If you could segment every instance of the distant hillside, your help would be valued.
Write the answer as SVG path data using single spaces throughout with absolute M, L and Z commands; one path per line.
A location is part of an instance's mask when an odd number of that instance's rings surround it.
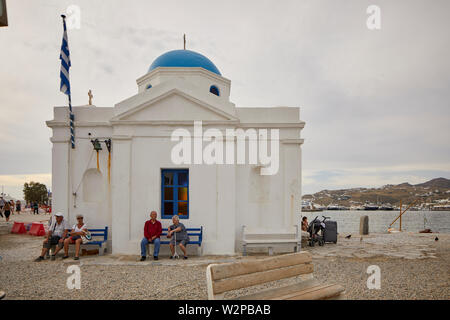
M 417 184 L 414 186 L 418 187 L 422 187 L 439 188 L 450 188 L 450 179 L 443 178 L 441 177 L 442 178 L 437 178 L 421 184 Z
M 413 186 L 409 183 L 404 183 L 396 185 L 396 187 L 409 187 Z
M 304 195 L 303 200 L 309 201 L 323 206 L 327 206 L 333 204 L 344 206 L 357 206 L 367 203 L 399 205 L 401 200 L 403 204 L 415 202 L 417 204 L 446 203 L 450 203 L 450 180 L 445 178 L 436 178 L 421 184 L 413 185 L 407 182 L 396 185 L 387 185 L 377 188 L 356 188 L 336 190 L 323 190 L 311 195 Z

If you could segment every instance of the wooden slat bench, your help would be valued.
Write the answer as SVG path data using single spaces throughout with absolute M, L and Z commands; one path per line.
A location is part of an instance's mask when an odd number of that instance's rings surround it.
M 275 231 L 277 230 L 267 230 L 259 228 L 249 228 L 243 225 L 242 230 L 242 235 L 243 255 L 246 256 L 247 254 L 247 246 L 258 247 L 263 247 L 268 248 L 269 255 L 273 255 L 273 247 L 282 245 L 292 245 L 294 249 L 294 252 L 299 252 L 301 247 L 301 239 L 298 234 L 298 226 L 294 226 L 291 230 L 287 231 L 283 230 Z
M 190 239 L 188 245 L 198 245 L 199 251 L 200 249 L 199 255 L 202 255 L 202 248 L 203 232 L 203 228 L 202 226 L 199 228 L 186 228 L 186 231 Z M 161 235 L 160 242 L 161 245 L 168 245 L 170 244 L 170 240 L 167 236 L 168 231 L 163 231 Z M 149 246 L 154 244 L 148 244 L 147 247 L 147 252 L 150 256 L 150 252 L 154 252 L 149 250 Z
M 224 294 L 229 291 L 250 287 L 278 280 L 285 279 L 302 275 L 309 275 L 309 279 L 300 281 L 295 284 L 273 289 L 264 290 L 254 294 L 239 297 L 240 300 L 310 300 L 333 299 L 343 299 L 344 288 L 338 285 L 322 285 L 312 277 L 313 267 L 311 254 L 307 252 L 302 252 L 261 259 L 221 264 L 212 264 L 208 266 L 206 272 L 208 296 L 208 300 L 220 300 L 224 299 Z
M 99 255 L 102 256 L 107 250 L 108 231 L 108 227 L 107 226 L 103 229 L 89 229 L 87 230 L 91 233 L 92 239 L 93 240 L 85 244 L 81 244 L 81 248 L 88 246 L 94 246 L 98 247 L 99 251 Z M 51 249 L 52 252 L 56 252 L 55 251 L 56 246 L 52 246 Z M 48 256 L 50 253 L 50 249 L 47 253 Z M 69 232 L 68 236 L 69 238 L 70 234 Z

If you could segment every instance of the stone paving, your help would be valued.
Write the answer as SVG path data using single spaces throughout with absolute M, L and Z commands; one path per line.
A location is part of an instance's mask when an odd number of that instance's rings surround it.
M 143 262 L 139 261 L 140 257 L 133 255 L 106 255 L 102 257 L 97 256 L 83 257 L 80 261 L 80 266 L 84 265 L 111 266 L 183 266 L 187 267 L 207 265 L 213 263 L 221 263 L 234 262 L 242 259 L 242 257 L 236 256 L 204 256 L 200 257 L 192 256 L 187 260 L 179 259 L 173 260 L 166 256 L 160 257 L 159 261 L 155 261 L 151 258 L 147 258 L 147 260 Z M 74 262 L 69 259 L 62 262 L 71 264 Z
M 374 234 L 366 236 L 353 235 L 350 239 L 345 239 L 345 236 L 340 236 L 337 244 L 327 244 L 321 247 L 316 244 L 315 247 L 305 247 L 303 249 L 311 252 L 315 258 L 320 258 L 337 257 L 365 259 L 378 257 L 382 256 L 396 258 L 402 258 L 411 260 L 418 259 L 436 258 L 435 238 L 439 236 L 439 241 L 444 242 L 450 242 L 450 234 L 422 234 L 403 232 L 402 233 L 384 234 Z
M 187 260 L 171 260 L 166 256 L 161 256 L 159 261 L 148 260 L 140 263 L 138 255 L 127 255 L 83 256 L 78 262 L 72 259 L 62 260 L 60 256 L 54 261 L 47 260 L 39 263 L 33 262 L 42 247 L 42 237 L 9 234 L 0 236 L 0 283 L 7 294 L 7 299 L 101 299 L 206 299 L 206 279 L 205 272 L 207 264 L 266 258 L 267 254 L 253 254 L 247 257 L 236 256 L 192 256 Z M 349 241 L 341 235 L 337 244 L 327 244 L 323 247 L 305 247 L 302 249 L 313 253 L 314 277 L 321 283 L 340 284 L 346 288 L 346 299 L 450 299 L 450 234 L 420 234 L 402 233 L 400 234 L 372 234 L 361 239 L 355 233 Z M 67 267 L 73 264 L 80 264 L 83 276 L 82 292 L 66 289 Z M 382 285 L 380 290 L 368 290 L 367 285 L 367 268 L 372 265 L 378 265 L 382 273 Z M 268 287 L 292 284 L 298 279 L 292 278 L 267 284 Z M 253 293 L 265 288 L 259 286 L 248 289 L 245 293 Z M 437 235 L 440 241 L 433 241 Z
M 337 244 L 328 243 L 324 246 L 304 247 L 301 249 L 312 253 L 315 259 L 319 259 L 337 257 L 346 258 L 367 259 L 380 257 L 395 258 L 401 258 L 410 260 L 421 259 L 436 259 L 435 237 L 438 236 L 441 242 L 450 242 L 450 234 L 418 234 L 406 233 L 386 234 L 374 234 L 362 237 L 358 236 L 354 236 L 350 239 L 340 236 Z M 223 263 L 239 261 L 250 259 L 266 258 L 268 254 L 255 254 L 245 257 L 240 255 L 228 256 L 192 256 L 187 260 L 172 260 L 167 257 L 161 257 L 157 262 L 150 258 L 143 262 L 138 261 L 140 257 L 134 255 L 111 255 L 82 257 L 80 265 L 119 266 L 199 266 L 207 265 L 211 263 Z M 70 259 L 64 263 L 74 263 Z
M 10 216 L 10 221 L 6 223 L 5 219 L 0 217 L 0 235 L 5 234 L 9 234 L 15 222 L 22 222 L 28 224 L 34 222 L 39 222 L 44 223 L 44 227 L 52 215 L 44 213 L 40 208 L 40 215 L 35 215 L 29 212 L 29 208 L 19 214 L 15 213 Z

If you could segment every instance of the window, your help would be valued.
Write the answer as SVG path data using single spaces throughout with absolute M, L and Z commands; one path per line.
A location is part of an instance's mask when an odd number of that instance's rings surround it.
M 184 169 L 180 170 L 176 169 L 165 169 L 161 171 L 161 206 L 162 218 L 167 219 L 171 218 L 174 215 L 178 215 L 182 219 L 189 219 L 189 170 Z
M 210 93 L 211 93 L 215 95 L 220 96 L 220 93 L 218 87 L 217 87 L 214 85 L 210 87 Z

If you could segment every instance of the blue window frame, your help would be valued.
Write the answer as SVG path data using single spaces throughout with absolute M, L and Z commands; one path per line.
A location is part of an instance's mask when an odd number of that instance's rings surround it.
M 189 170 L 185 169 L 161 169 L 161 215 L 163 219 L 168 219 L 177 214 L 181 219 L 189 219 Z

